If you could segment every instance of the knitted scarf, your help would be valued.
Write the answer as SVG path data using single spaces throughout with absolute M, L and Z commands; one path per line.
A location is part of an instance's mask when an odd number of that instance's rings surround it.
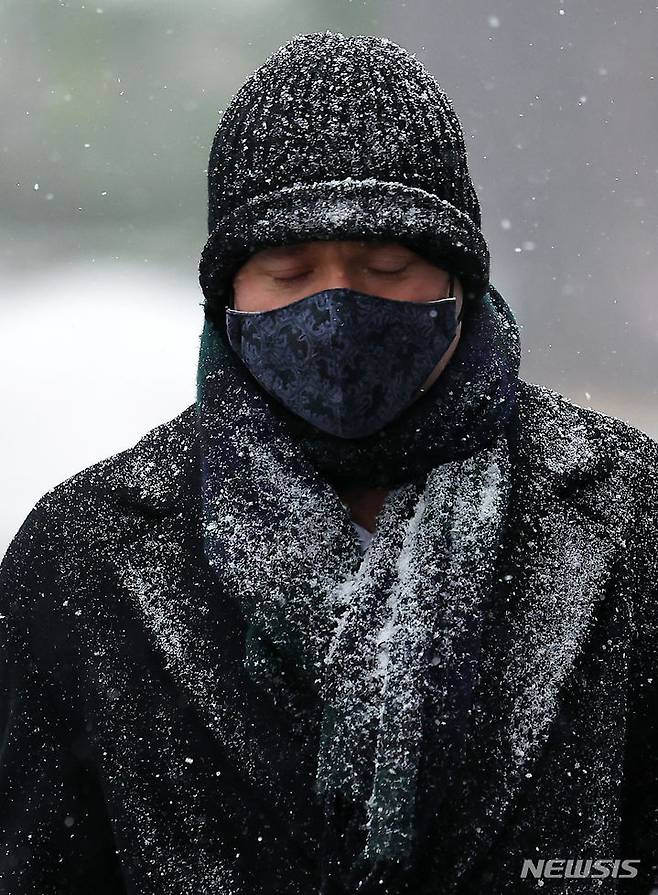
M 338 881 L 350 891 L 363 891 L 372 883 L 401 872 L 413 862 L 418 770 L 425 736 L 439 738 L 445 775 L 454 773 L 464 738 L 477 674 L 482 623 L 492 588 L 510 492 L 510 462 L 506 428 L 514 411 L 520 354 L 518 332 L 512 313 L 492 286 L 482 301 L 466 315 L 456 353 L 430 390 L 404 415 L 368 439 L 346 440 L 318 432 L 282 407 L 258 385 L 227 345 L 224 334 L 207 320 L 203 328 L 197 383 L 197 416 L 200 439 L 204 549 L 211 567 L 246 619 L 245 665 L 250 675 L 285 711 L 293 729 L 304 735 L 304 691 L 321 701 L 316 790 L 326 818 L 321 853 L 324 887 Z M 333 486 L 338 482 L 386 483 L 390 489 L 377 521 L 377 531 L 364 555 L 349 517 Z

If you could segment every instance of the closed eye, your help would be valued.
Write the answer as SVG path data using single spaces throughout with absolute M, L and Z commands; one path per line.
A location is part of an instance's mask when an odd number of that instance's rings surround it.
M 299 280 L 307 276 L 307 272 L 295 275 L 286 277 L 282 277 L 272 276 L 273 281 L 277 283 L 285 284 L 294 282 Z
M 407 270 L 410 265 L 404 265 L 403 267 L 393 270 L 379 270 L 375 268 L 368 268 L 371 272 L 380 275 L 397 275 Z
M 370 273 L 379 276 L 397 276 L 407 271 L 410 265 L 406 264 L 401 267 L 393 270 L 384 270 L 366 266 L 365 270 Z M 297 282 L 308 276 L 308 271 L 289 276 L 276 276 L 272 275 L 272 279 L 275 283 L 284 285 Z

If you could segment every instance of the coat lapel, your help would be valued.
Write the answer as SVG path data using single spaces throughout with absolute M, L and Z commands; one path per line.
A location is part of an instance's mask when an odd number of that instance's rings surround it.
M 174 510 L 185 498 L 198 475 L 198 452 L 195 420 L 196 404 L 191 404 L 173 419 L 158 426 L 148 432 L 131 448 L 120 453 L 117 458 L 119 462 L 112 476 L 111 487 L 116 493 L 120 501 L 146 512 L 158 514 Z
M 618 487 L 610 454 L 605 452 L 589 417 L 554 392 L 523 383 L 520 417 L 515 505 L 517 522 L 505 545 L 499 599 L 495 601 L 492 626 L 484 648 L 478 697 L 461 777 L 454 784 L 454 814 L 436 822 L 445 826 L 437 837 L 443 881 L 448 892 L 500 833 L 525 787 L 530 785 L 536 764 L 559 712 L 562 696 L 577 658 L 585 648 L 599 604 L 603 600 L 617 556 L 624 545 L 620 522 L 611 510 Z
M 123 505 L 139 512 L 138 522 L 112 560 L 117 578 L 149 640 L 175 684 L 181 699 L 192 707 L 233 768 L 234 783 L 257 792 L 274 817 L 291 817 L 291 828 L 298 830 L 315 823 L 308 794 L 295 781 L 310 775 L 316 757 L 299 740 L 291 744 L 291 732 L 284 717 L 275 711 L 250 680 L 243 667 L 244 633 L 241 617 L 230 607 L 205 562 L 202 548 L 195 411 L 193 404 L 173 420 L 147 433 L 133 448 L 122 454 L 112 487 Z
M 529 781 L 559 713 L 564 690 L 585 647 L 617 558 L 624 545 L 621 519 L 614 511 L 620 486 L 606 440 L 597 436 L 596 419 L 548 389 L 521 382 L 520 419 L 513 497 L 514 528 L 508 532 L 503 551 L 499 597 L 494 603 L 494 620 L 486 640 L 471 733 L 465 746 L 462 773 L 453 785 L 450 816 L 437 818 L 432 839 L 446 893 L 452 889 L 501 831 Z M 125 501 L 149 514 L 165 516 L 174 512 L 188 493 L 198 461 L 193 404 L 178 417 L 149 433 L 127 453 L 115 486 Z M 140 606 L 155 607 L 167 626 L 171 621 L 172 605 L 186 605 L 189 616 L 179 628 L 160 631 L 162 640 L 201 636 L 204 607 L 171 562 L 162 571 L 163 550 L 175 558 L 180 545 L 172 538 L 170 545 L 145 541 L 133 550 L 131 572 L 126 580 Z M 199 650 L 190 650 L 191 671 L 180 661 L 176 672 L 205 707 L 208 719 L 231 695 L 215 692 L 218 683 L 211 673 L 190 681 L 201 660 Z M 252 751 L 250 730 L 233 718 L 236 740 L 232 748 L 259 772 L 275 800 L 277 774 L 267 767 L 267 757 Z

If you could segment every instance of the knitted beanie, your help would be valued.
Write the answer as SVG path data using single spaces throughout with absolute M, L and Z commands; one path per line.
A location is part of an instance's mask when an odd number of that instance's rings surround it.
M 204 315 L 218 323 L 231 293 L 233 276 L 251 253 L 267 246 L 323 239 L 385 239 L 400 242 L 459 277 L 467 300 L 478 300 L 488 289 L 489 251 L 480 229 L 480 206 L 468 171 L 463 132 L 449 98 L 426 68 L 412 54 L 388 39 L 326 31 L 299 35 L 281 47 L 245 81 L 222 116 L 211 149 L 208 172 L 208 237 L 199 266 L 199 280 L 205 298 Z

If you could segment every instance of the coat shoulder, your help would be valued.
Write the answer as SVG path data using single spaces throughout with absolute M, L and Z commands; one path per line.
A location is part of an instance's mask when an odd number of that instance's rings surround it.
M 547 386 L 520 381 L 516 446 L 519 475 L 531 505 L 547 496 L 551 499 L 566 499 L 570 505 L 598 521 L 611 536 L 635 544 L 640 551 L 651 549 L 658 526 L 658 443 L 647 434 L 624 420 L 580 405 Z
M 41 574 L 45 579 L 62 564 L 62 556 L 74 553 L 83 554 L 85 547 L 94 543 L 101 549 L 105 538 L 120 525 L 121 513 L 135 503 L 143 503 L 155 510 L 171 506 L 180 497 L 194 467 L 195 423 L 195 405 L 191 404 L 175 417 L 150 429 L 132 446 L 94 463 L 67 478 L 43 494 L 29 512 L 13 538 L 0 565 L 0 587 L 17 587 L 19 582 Z
M 545 455 L 552 457 L 554 463 L 568 463 L 576 457 L 577 452 L 595 457 L 616 469 L 617 474 L 642 486 L 645 490 L 658 489 L 658 442 L 648 434 L 624 420 L 589 407 L 581 406 L 560 393 L 546 386 L 520 380 L 519 399 L 519 420 L 528 440 L 543 448 Z
M 150 429 L 132 445 L 79 471 L 44 494 L 39 502 L 55 513 L 62 513 L 73 507 L 79 511 L 80 499 L 99 500 L 112 505 L 132 502 L 148 495 L 153 508 L 168 505 L 172 498 L 171 492 L 191 469 L 195 456 L 195 405 L 191 404 L 173 418 Z

